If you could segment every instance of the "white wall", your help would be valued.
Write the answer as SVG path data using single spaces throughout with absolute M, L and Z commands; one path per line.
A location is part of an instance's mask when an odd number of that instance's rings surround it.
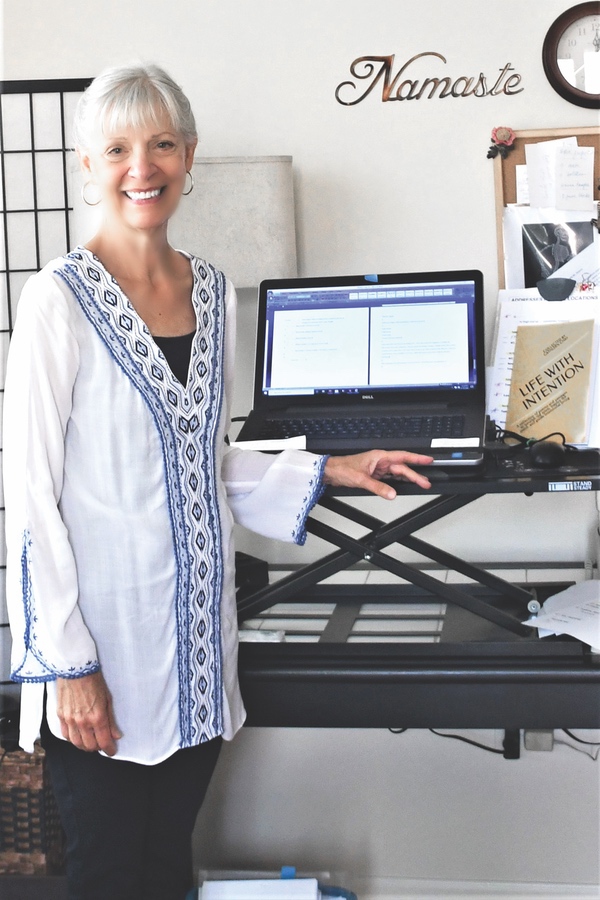
M 290 154 L 294 157 L 300 274 L 317 274 L 474 267 L 481 268 L 485 275 L 488 336 L 491 331 L 497 294 L 497 277 L 492 163 L 486 157 L 491 128 L 502 123 L 518 128 L 543 128 L 597 124 L 597 113 L 568 104 L 548 86 L 541 64 L 541 45 L 548 26 L 569 4 L 564 0 L 510 0 L 483 6 L 480 0 L 429 0 L 414 5 L 402 0 L 311 0 L 174 0 L 166 6 L 157 0 L 106 0 L 95 9 L 72 0 L 5 0 L 5 78 L 85 77 L 113 63 L 139 58 L 162 62 L 186 88 L 197 114 L 201 134 L 200 153 L 208 156 Z M 560 498 L 539 495 L 524 502 L 501 496 L 455 515 L 443 541 L 449 550 L 481 560 L 561 559 L 571 561 L 596 557 L 595 504 L 592 497 Z M 415 76 L 487 74 L 490 84 L 507 62 L 522 76 L 523 91 L 517 95 L 382 103 L 378 89 L 356 107 L 343 107 L 333 99 L 336 86 L 349 77 L 349 64 L 359 55 L 395 53 L 397 67 L 419 52 L 441 52 L 448 61 L 445 72 L 428 62 L 415 68 Z M 274 543 L 267 547 L 242 533 L 239 548 L 261 553 L 273 562 L 304 561 L 319 550 L 316 539 L 300 552 Z M 243 377 L 247 385 L 241 413 L 250 399 L 251 368 Z M 513 540 L 513 524 L 519 516 L 519 546 Z M 384 517 L 391 512 L 374 500 L 376 513 Z M 436 540 L 439 529 L 435 525 L 423 537 Z
M 541 128 L 597 124 L 597 113 L 567 104 L 548 86 L 541 66 L 541 46 L 545 31 L 570 0 L 452 0 L 206 0 L 108 0 L 83 7 L 80 0 L 4 0 L 5 79 L 87 77 L 107 65 L 139 57 L 162 63 L 183 83 L 197 112 L 201 133 L 199 152 L 208 156 L 290 154 L 294 157 L 300 274 L 473 266 L 483 269 L 487 287 L 488 327 L 492 322 L 497 286 L 492 163 L 485 158 L 492 127 Z M 589 760 L 563 750 L 510 762 L 415 731 L 399 738 L 380 732 L 247 731 L 225 753 L 198 830 L 198 859 L 203 862 L 250 866 L 277 865 L 289 860 L 308 867 L 344 868 L 359 875 L 595 883 L 598 879 L 598 769 Z M 597 558 L 592 497 L 538 497 L 486 498 L 452 519 L 452 526 L 433 525 L 425 537 L 475 559 L 525 560 Z M 359 55 L 396 53 L 397 65 L 424 51 L 438 51 L 448 58 L 448 75 L 493 75 L 509 61 L 522 78 L 523 92 L 515 96 L 380 103 L 378 90 L 356 107 L 341 107 L 333 97 L 335 86 L 348 77 L 349 63 Z M 276 561 L 306 560 L 318 550 L 314 543 L 301 551 L 242 537 L 242 545 Z
M 277 869 L 286 863 L 305 870 L 347 872 L 346 886 L 383 877 L 451 881 L 592 884 L 598 883 L 598 767 L 589 758 L 558 746 L 550 753 L 526 753 L 516 762 L 460 743 L 413 730 L 397 736 L 386 731 L 244 729 L 232 746 L 226 746 L 198 824 L 198 857 L 207 868 Z M 487 745 L 500 747 L 500 735 L 477 731 L 469 735 Z

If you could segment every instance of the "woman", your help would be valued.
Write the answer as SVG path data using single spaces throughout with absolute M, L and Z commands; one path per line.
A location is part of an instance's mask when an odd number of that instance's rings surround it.
M 78 104 L 74 135 L 85 178 L 84 200 L 101 201 L 102 225 L 88 244 L 53 262 L 28 281 L 21 296 L 6 380 L 4 457 L 8 555 L 8 597 L 13 637 L 13 679 L 23 682 L 21 744 L 30 751 L 40 729 L 68 842 L 69 900 L 180 900 L 192 883 L 190 836 L 223 739 L 231 739 L 245 719 L 237 679 L 237 640 L 232 533 L 233 519 L 269 537 L 304 542 L 306 517 L 325 484 L 355 486 L 391 499 L 396 492 L 378 479 L 387 474 L 430 487 L 428 479 L 407 467 L 431 462 L 428 456 L 377 451 L 344 458 L 326 458 L 295 450 L 272 456 L 226 448 L 234 363 L 235 293 L 227 278 L 208 263 L 169 246 L 166 227 L 183 194 L 194 186 L 190 175 L 197 137 L 192 111 L 180 88 L 160 68 L 142 66 L 109 70 L 95 79 Z

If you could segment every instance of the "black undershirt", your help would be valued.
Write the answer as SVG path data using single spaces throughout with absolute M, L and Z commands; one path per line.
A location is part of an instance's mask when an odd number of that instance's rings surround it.
M 188 373 L 191 356 L 192 344 L 195 332 L 184 335 L 172 337 L 153 336 L 153 338 L 165 357 L 175 377 L 185 386 L 187 382 Z

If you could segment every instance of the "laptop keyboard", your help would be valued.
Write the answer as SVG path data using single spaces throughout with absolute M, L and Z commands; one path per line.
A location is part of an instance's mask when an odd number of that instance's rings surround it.
M 312 438 L 342 437 L 351 439 L 376 438 L 459 438 L 463 436 L 465 417 L 461 415 L 411 415 L 405 416 L 357 417 L 313 418 L 281 418 L 265 420 L 260 435 L 261 439 L 292 437 L 302 435 Z

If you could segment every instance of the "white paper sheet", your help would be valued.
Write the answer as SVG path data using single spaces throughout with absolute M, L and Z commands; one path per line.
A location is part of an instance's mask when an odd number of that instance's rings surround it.
M 515 165 L 516 189 L 516 201 L 517 205 L 521 205 L 525 204 L 529 205 L 530 201 L 528 178 L 526 165 Z
M 534 207 L 553 207 L 563 210 L 593 210 L 593 181 L 594 147 L 579 147 L 574 135 L 569 138 L 526 144 L 525 151 L 529 192 L 529 203 Z
M 540 637 L 552 635 L 568 634 L 588 644 L 597 652 L 600 648 L 600 580 L 587 580 L 579 583 L 547 599 L 538 615 L 531 617 L 525 624 L 539 628 Z
M 525 144 L 525 153 L 528 176 L 530 203 L 532 207 L 557 207 L 556 197 L 559 185 L 558 180 L 558 155 L 559 149 L 568 151 L 569 148 L 577 148 L 577 138 L 574 136 L 566 138 Z
M 473 437 L 469 438 L 431 438 L 431 448 L 452 447 L 457 448 L 480 447 L 480 439 L 477 437 Z
M 230 446 L 248 450 L 257 450 L 266 452 L 273 451 L 280 451 L 288 449 L 306 449 L 306 436 L 298 436 L 285 439 L 272 440 L 236 441 L 231 442 Z
M 575 149 L 569 148 L 559 150 L 558 155 L 556 194 L 555 204 L 559 209 L 593 211 L 594 197 L 593 173 L 594 167 L 594 147 L 576 147 Z

